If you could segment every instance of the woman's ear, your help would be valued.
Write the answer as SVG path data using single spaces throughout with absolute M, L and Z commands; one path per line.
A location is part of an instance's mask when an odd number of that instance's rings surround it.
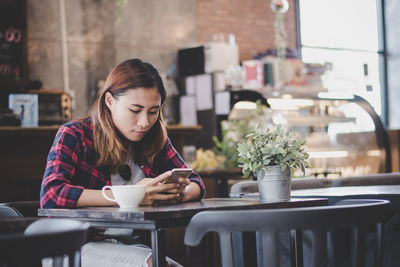
M 112 104 L 113 106 L 114 100 L 115 100 L 110 92 L 106 92 L 105 97 L 105 103 L 110 110 L 111 110 Z

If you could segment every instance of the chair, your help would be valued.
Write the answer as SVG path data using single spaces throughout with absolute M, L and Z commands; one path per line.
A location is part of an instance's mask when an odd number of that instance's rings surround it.
M 351 266 L 365 266 L 365 245 L 366 235 L 372 225 L 376 233 L 375 252 L 375 266 L 381 266 L 382 258 L 382 222 L 387 213 L 390 202 L 385 200 L 357 200 L 341 201 L 332 206 L 327 206 L 283 209 L 228 211 L 207 211 L 196 214 L 191 220 L 186 230 L 184 241 L 186 245 L 191 246 L 198 245 L 204 235 L 209 232 L 217 232 L 220 239 L 221 258 L 222 266 L 240 266 L 232 252 L 232 233 L 243 232 L 256 232 L 260 237 L 260 242 L 257 242 L 257 251 L 262 251 L 262 256 L 259 265 L 264 266 L 279 266 L 278 234 L 283 232 L 296 231 L 300 236 L 305 230 L 311 234 L 312 241 L 311 252 L 312 267 L 328 266 L 327 232 L 340 229 L 351 229 Z M 292 267 L 296 264 L 303 266 L 302 254 L 297 254 L 296 258 L 292 259 Z M 302 253 L 301 249 L 296 252 Z
M 40 206 L 40 205 L 39 201 L 18 201 L 16 202 L 12 202 L 0 203 L 0 217 L 37 217 L 37 211 Z
M 230 190 L 230 197 L 233 198 L 242 197 L 244 193 L 245 194 L 254 193 L 258 193 L 258 182 L 256 181 L 241 181 L 232 185 L 231 189 Z
M 69 266 L 80 266 L 80 249 L 86 242 L 89 225 L 90 224 L 69 219 L 51 219 L 49 218 L 33 220 L 29 218 L 11 218 L 15 223 L 3 223 L 1 227 L 9 227 L 16 228 L 10 225 L 15 225 L 16 220 L 31 222 L 24 231 L 16 232 L 14 228 L 7 234 L 4 233 L 0 235 L 0 266 L 32 266 L 32 263 L 40 263 L 40 259 L 51 257 L 57 259 L 53 261 L 53 266 L 59 265 L 62 266 L 62 256 L 67 255 L 69 259 Z
M 16 209 L 10 206 L 2 205 L 0 205 L 0 217 L 23 217 L 23 215 Z

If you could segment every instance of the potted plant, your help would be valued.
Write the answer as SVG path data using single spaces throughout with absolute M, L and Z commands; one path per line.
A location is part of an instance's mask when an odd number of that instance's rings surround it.
M 308 167 L 308 160 L 309 156 L 305 149 L 305 139 L 298 139 L 295 132 L 289 132 L 279 125 L 274 129 L 261 129 L 257 124 L 255 130 L 247 135 L 248 139 L 246 143 L 238 144 L 238 160 L 245 179 L 252 174 L 257 178 L 260 196 L 261 200 L 266 201 L 286 201 L 290 199 L 290 177 L 291 171 L 295 168 L 301 168 L 305 173 L 305 168 Z

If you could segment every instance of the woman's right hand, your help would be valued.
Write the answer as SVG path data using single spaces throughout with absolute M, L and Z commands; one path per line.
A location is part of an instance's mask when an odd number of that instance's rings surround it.
M 171 183 L 163 184 L 162 182 L 172 175 L 172 171 L 168 171 L 154 178 L 144 178 L 136 184 L 142 184 L 146 185 L 146 190 L 144 198 L 141 203 L 141 205 L 152 205 L 155 201 L 164 200 L 174 200 L 180 198 L 179 190 L 180 186 L 179 183 Z M 170 192 L 167 194 L 160 193 L 166 191 Z

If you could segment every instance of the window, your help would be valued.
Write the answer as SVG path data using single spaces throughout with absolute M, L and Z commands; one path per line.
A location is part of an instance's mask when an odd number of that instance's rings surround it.
M 380 49 L 378 32 L 380 15 L 378 16 L 377 0 L 298 0 L 300 28 L 300 50 L 304 63 L 331 63 L 331 69 L 322 76 L 323 85 L 330 92 L 340 92 L 356 94 L 366 99 L 374 108 L 377 114 L 382 117 L 384 109 L 382 105 L 382 86 L 381 82 L 382 73 L 380 65 L 384 53 Z

